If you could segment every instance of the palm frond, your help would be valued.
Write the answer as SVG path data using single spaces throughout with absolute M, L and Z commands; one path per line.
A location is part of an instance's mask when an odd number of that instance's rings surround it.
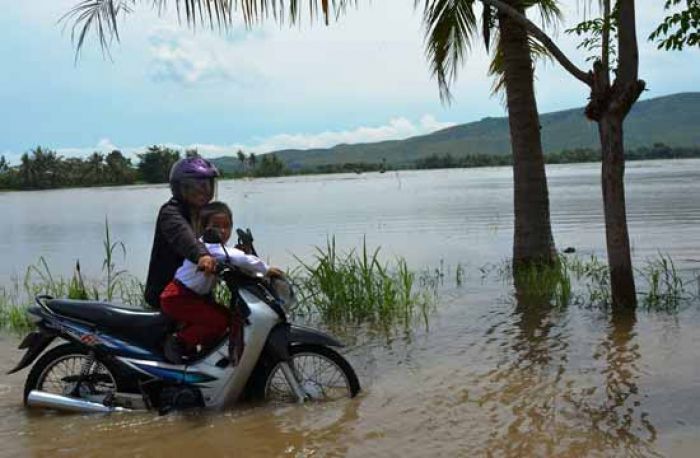
M 108 54 L 111 43 L 119 40 L 119 18 L 131 13 L 135 4 L 149 4 L 161 14 L 165 11 L 167 6 L 174 4 L 179 20 L 184 15 L 187 25 L 194 28 L 201 24 L 224 29 L 228 28 L 233 22 L 234 13 L 239 12 L 245 24 L 249 26 L 267 19 L 272 15 L 276 22 L 293 24 L 301 20 L 305 4 L 308 9 L 312 22 L 322 16 L 327 25 L 331 16 L 340 17 L 350 5 L 355 5 L 357 0 L 181 0 L 81 0 L 59 20 L 71 26 L 71 37 L 76 47 L 76 59 L 85 43 L 86 38 L 91 32 L 95 34 L 102 50 Z
M 94 30 L 101 48 L 104 52 L 108 52 L 109 46 L 114 39 L 119 40 L 118 25 L 117 21 L 120 14 L 128 14 L 135 0 L 83 0 L 60 18 L 59 22 L 72 22 L 71 33 L 71 39 L 76 46 L 76 59 L 90 30 Z
M 491 31 L 495 26 L 495 16 L 493 9 L 488 5 L 484 4 L 482 10 L 482 36 L 485 46 L 487 53 L 490 49 L 491 35 Z
M 466 53 L 471 48 L 471 44 L 477 32 L 477 22 L 474 10 L 474 0 L 425 0 L 423 16 L 423 22 L 426 29 L 425 39 L 426 43 L 426 53 L 433 76 L 437 78 L 441 99 L 446 102 L 451 100 L 450 86 L 455 80 Z M 416 5 L 420 4 L 420 0 L 416 0 Z
M 503 60 L 503 56 L 500 45 L 500 33 L 495 38 L 496 45 L 489 65 L 488 76 L 494 78 L 491 92 L 492 96 L 501 96 L 504 94 L 505 86 Z M 546 47 L 532 37 L 528 37 L 528 45 L 532 59 L 535 64 L 539 61 L 553 61 L 553 57 Z
M 537 0 L 535 5 L 534 5 L 539 12 L 543 28 L 548 28 L 556 30 L 563 20 L 563 14 L 558 4 L 557 0 Z

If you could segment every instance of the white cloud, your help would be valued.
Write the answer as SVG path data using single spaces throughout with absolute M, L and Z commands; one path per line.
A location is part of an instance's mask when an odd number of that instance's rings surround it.
M 305 149 L 330 147 L 340 144 L 366 143 L 407 138 L 413 136 L 429 133 L 436 130 L 454 125 L 450 122 L 440 122 L 430 115 L 424 115 L 417 124 L 403 117 L 391 119 L 388 124 L 382 126 L 366 127 L 359 127 L 353 130 L 339 131 L 327 131 L 316 134 L 281 134 L 266 138 L 252 149 L 263 152 L 289 148 Z
M 56 152 L 60 155 L 68 157 L 86 157 L 95 152 L 108 153 L 114 150 L 119 150 L 120 148 L 113 143 L 109 138 L 102 138 L 94 147 L 78 148 L 74 148 L 70 147 L 66 148 L 57 148 Z M 122 150 L 125 152 L 128 150 Z
M 369 143 L 390 140 L 396 140 L 424 134 L 455 125 L 453 122 L 440 122 L 431 115 L 425 115 L 416 123 L 402 117 L 391 119 L 386 125 L 378 126 L 362 126 L 351 130 L 339 131 L 329 131 L 313 134 L 298 133 L 292 134 L 279 134 L 262 139 L 251 145 L 225 145 L 195 144 L 186 146 L 190 148 L 197 148 L 203 155 L 213 156 L 230 154 L 240 149 L 257 153 L 263 153 L 285 149 L 303 149 L 326 148 L 341 144 Z
M 186 86 L 222 82 L 248 86 L 259 80 L 258 76 L 259 72 L 245 59 L 236 53 L 236 45 L 250 39 L 262 38 L 263 34 L 243 31 L 229 34 L 226 39 L 210 34 L 194 35 L 190 32 L 173 27 L 157 27 L 149 35 L 151 66 L 151 76 L 153 80 L 179 83 Z
M 250 144 L 235 143 L 231 144 L 217 144 L 195 143 L 186 145 L 171 143 L 164 143 L 161 145 L 181 150 L 196 148 L 205 157 L 218 157 L 233 154 L 240 149 L 258 154 L 285 149 L 306 149 L 331 147 L 340 144 L 346 144 L 369 143 L 390 140 L 397 140 L 426 134 L 455 125 L 455 123 L 439 121 L 432 115 L 426 114 L 415 122 L 403 117 L 392 118 L 387 124 L 378 126 L 361 126 L 354 129 L 341 131 L 327 131 L 315 134 L 307 133 L 279 134 L 260 139 Z M 96 151 L 104 153 L 117 149 L 132 159 L 136 159 L 136 154 L 145 150 L 147 146 L 119 146 L 107 138 L 103 138 L 94 147 L 74 148 L 59 148 L 55 150 L 62 156 L 85 157 Z

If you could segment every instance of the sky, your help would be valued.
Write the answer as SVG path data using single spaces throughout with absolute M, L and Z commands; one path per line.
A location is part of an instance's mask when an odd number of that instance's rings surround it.
M 70 29 L 58 21 L 79 0 L 34 0 L 30 2 L 7 2 L 0 17 L 0 153 L 14 163 L 22 153 L 40 144 L 56 150 L 64 156 L 84 156 L 96 150 L 106 152 L 116 148 L 132 154 L 153 143 L 183 148 L 196 147 L 206 156 L 215 157 L 233 153 L 240 148 L 257 154 L 284 148 L 328 147 L 340 143 L 354 143 L 404 138 L 491 116 L 505 116 L 502 97 L 491 95 L 492 80 L 487 76 L 489 57 L 478 42 L 473 47 L 453 87 L 453 103 L 441 104 L 437 86 L 426 63 L 420 12 L 413 9 L 413 0 L 365 0 L 328 26 L 308 21 L 291 27 L 270 22 L 247 29 L 238 18 L 229 31 L 193 30 L 179 23 L 175 11 L 155 12 L 150 1 L 140 1 L 131 15 L 120 21 L 121 42 L 112 44 L 109 57 L 102 54 L 94 36 L 89 41 L 76 63 Z M 700 54 L 697 50 L 663 53 L 645 39 L 663 15 L 663 1 L 638 0 L 637 16 L 642 78 L 648 82 L 644 98 L 700 89 Z M 588 90 L 552 62 L 539 62 L 536 71 L 536 92 L 540 113 L 585 105 Z M 576 49 L 576 40 L 562 31 L 582 18 L 584 1 L 562 0 L 566 20 L 555 33 L 562 48 L 580 67 L 587 67 L 586 53 Z

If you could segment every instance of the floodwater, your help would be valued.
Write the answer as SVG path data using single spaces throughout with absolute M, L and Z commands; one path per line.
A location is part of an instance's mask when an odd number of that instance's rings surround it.
M 422 325 L 390 339 L 347 329 L 345 354 L 357 369 L 364 390 L 358 398 L 328 404 L 284 407 L 248 406 L 221 413 L 174 415 L 130 414 L 87 416 L 26 411 L 20 404 L 24 373 L 0 377 L 0 437 L 3 456 L 295 456 L 697 456 L 700 434 L 700 310 L 696 303 L 673 315 L 647 312 L 615 317 L 574 306 L 564 310 L 519 306 L 509 299 L 508 286 L 494 280 L 482 281 L 476 267 L 508 257 L 512 230 L 510 171 L 500 168 L 223 182 L 219 197 L 233 204 L 240 225 L 253 227 L 258 247 L 277 264 L 292 263 L 292 253 L 307 256 L 332 233 L 342 246 L 356 246 L 365 234 L 370 245 L 381 245 L 387 255 L 402 254 L 414 267 L 467 265 L 467 280 L 461 287 L 446 285 L 427 329 Z M 128 245 L 127 265 L 137 274 L 145 269 L 156 205 L 167 197 L 167 189 L 152 187 L 0 194 L 0 214 L 11 216 L 0 228 L 0 270 L 7 279 L 42 253 L 58 271 L 69 272 L 74 258 L 99 274 L 103 217 L 108 215 L 114 236 Z M 686 276 L 700 265 L 700 160 L 629 163 L 627 181 L 630 228 L 636 260 L 661 252 L 670 253 Z M 558 247 L 574 246 L 581 254 L 603 253 L 604 244 L 597 165 L 568 165 L 549 168 L 553 226 Z M 20 358 L 16 336 L 0 336 L 0 371 L 4 373 Z

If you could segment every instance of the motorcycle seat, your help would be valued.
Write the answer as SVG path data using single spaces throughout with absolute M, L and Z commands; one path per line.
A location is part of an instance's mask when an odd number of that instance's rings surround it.
M 59 299 L 51 299 L 46 302 L 47 307 L 55 313 L 64 317 L 76 319 L 91 324 L 112 336 L 121 339 L 149 352 L 154 358 L 159 359 L 162 354 L 162 344 L 168 332 L 172 332 L 176 323 L 159 311 L 150 311 L 116 306 L 109 303 L 90 301 Z
M 116 306 L 109 303 L 79 300 L 59 299 L 53 299 L 46 302 L 48 308 L 60 315 L 81 320 L 100 326 L 111 328 L 144 327 L 159 327 L 167 324 L 171 321 L 159 311 L 148 311 Z

